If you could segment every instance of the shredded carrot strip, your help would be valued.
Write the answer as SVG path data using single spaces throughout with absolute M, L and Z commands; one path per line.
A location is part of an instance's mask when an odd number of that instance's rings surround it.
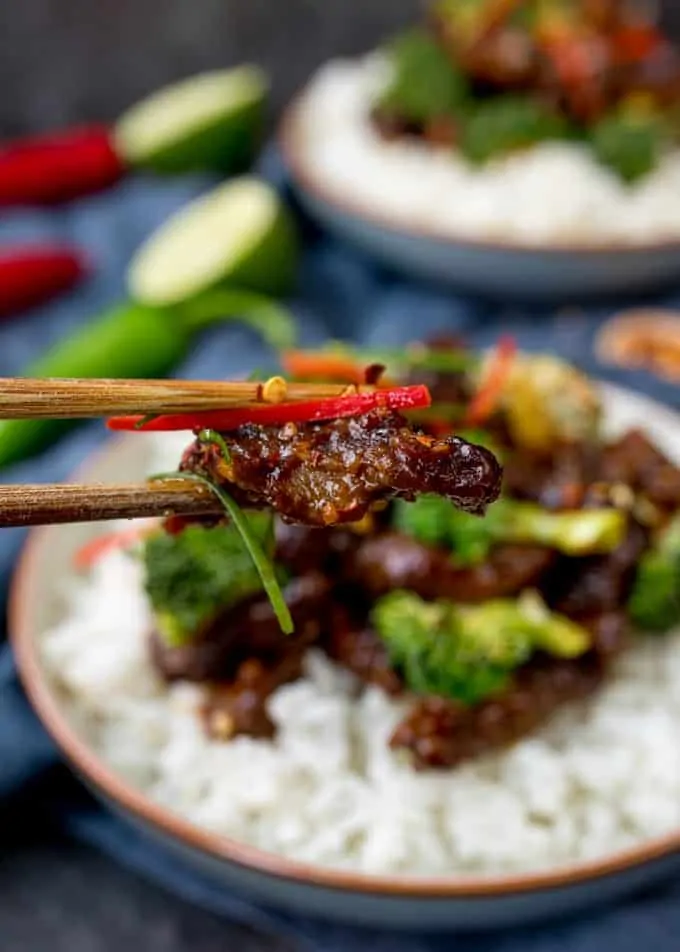
M 516 341 L 510 336 L 504 336 L 500 341 L 490 361 L 482 383 L 467 409 L 464 425 L 468 427 L 481 425 L 491 416 L 498 406 L 504 388 L 512 369 L 516 357 L 517 349 Z
M 83 571 L 90 569 L 104 556 L 115 549 L 126 548 L 140 541 L 154 529 L 146 525 L 138 525 L 116 532 L 112 532 L 95 538 L 89 541 L 77 550 L 73 558 L 73 564 L 76 569 Z
M 365 370 L 349 357 L 338 354 L 289 350 L 282 353 L 279 358 L 283 369 L 290 376 L 302 380 L 313 381 L 317 380 L 345 382 L 359 384 L 363 384 Z

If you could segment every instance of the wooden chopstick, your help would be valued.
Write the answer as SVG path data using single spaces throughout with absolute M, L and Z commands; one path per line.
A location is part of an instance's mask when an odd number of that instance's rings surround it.
M 0 486 L 0 528 L 56 524 L 178 515 L 193 516 L 223 514 L 223 508 L 218 500 L 205 486 L 178 478 L 153 481 L 146 484 L 98 485 L 60 484 Z
M 280 377 L 266 382 L 241 382 L 119 379 L 0 378 L 0 419 L 43 419 L 91 418 L 135 414 L 145 415 L 180 414 L 239 406 L 246 406 L 261 402 L 295 401 L 338 397 L 347 391 L 347 386 L 340 384 L 321 384 L 287 383 Z

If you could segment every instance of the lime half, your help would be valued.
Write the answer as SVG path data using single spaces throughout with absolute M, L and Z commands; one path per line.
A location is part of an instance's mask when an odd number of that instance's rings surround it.
M 294 224 L 285 206 L 273 188 L 257 178 L 243 177 L 222 185 L 184 207 L 161 226 L 138 251 L 130 266 L 128 277 L 130 293 L 140 302 L 157 305 L 168 305 L 185 301 L 210 288 L 219 287 L 238 288 L 268 294 L 281 294 L 290 288 L 296 273 L 298 245 Z
M 237 68 L 204 73 L 165 87 L 128 110 L 115 125 L 114 138 L 119 154 L 130 165 L 150 168 L 158 172 L 178 173 L 204 169 L 228 172 L 245 170 L 252 161 L 261 139 L 268 84 L 265 74 L 255 66 L 245 65 Z

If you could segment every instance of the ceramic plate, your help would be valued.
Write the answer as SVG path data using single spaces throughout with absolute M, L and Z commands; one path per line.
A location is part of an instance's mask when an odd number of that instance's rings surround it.
M 658 289 L 680 279 L 680 241 L 663 241 L 642 245 L 610 244 L 602 247 L 533 245 L 472 239 L 456 239 L 432 229 L 402 227 L 345 193 L 340 194 L 328 185 L 305 153 L 298 117 L 305 92 L 286 111 L 279 129 L 279 143 L 299 201 L 312 218 L 329 231 L 367 253 L 380 262 L 408 276 L 439 282 L 467 292 L 502 298 L 558 300 L 637 293 L 645 290 Z
M 202 830 L 155 803 L 111 771 L 87 745 L 69 721 L 65 701 L 50 682 L 41 659 L 41 637 L 63 614 L 62 590 L 72 580 L 72 556 L 83 543 L 104 530 L 102 524 L 43 528 L 32 532 L 17 569 L 11 593 L 10 628 L 23 682 L 41 719 L 71 764 L 100 799 L 150 838 L 166 845 L 169 855 L 207 873 L 226 888 L 237 890 L 249 898 L 293 911 L 379 927 L 424 929 L 505 927 L 575 911 L 621 897 L 680 870 L 680 831 L 598 860 L 538 873 L 507 876 L 418 878 L 403 876 L 371 876 L 304 865 Z M 680 460 L 680 417 L 656 403 L 622 390 L 605 388 L 605 399 L 613 429 L 642 426 L 675 458 Z M 111 443 L 78 473 L 78 480 L 109 482 L 133 480 L 147 475 L 150 457 L 148 437 L 139 433 Z

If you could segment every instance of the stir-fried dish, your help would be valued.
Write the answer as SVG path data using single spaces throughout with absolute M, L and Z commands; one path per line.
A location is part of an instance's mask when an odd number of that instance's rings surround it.
M 360 353 L 341 346 L 281 356 L 287 374 L 355 383 L 369 364 L 384 365 L 386 385 L 426 379 L 434 402 L 399 414 L 385 410 L 323 424 L 246 426 L 191 445 L 182 465 L 227 485 L 245 507 L 271 502 L 270 476 L 286 498 L 281 517 L 267 508 L 245 509 L 250 534 L 270 561 L 295 629 L 286 635 L 233 519 L 210 525 L 171 520 L 144 539 L 142 555 L 156 628 L 149 636 L 154 663 L 166 678 L 205 683 L 204 726 L 210 737 L 227 740 L 240 734 L 266 738 L 275 732 L 266 701 L 280 685 L 301 677 L 305 652 L 314 645 L 365 684 L 374 684 L 407 702 L 406 713 L 389 742 L 418 768 L 444 768 L 509 744 L 537 728 L 563 703 L 590 695 L 602 685 L 615 659 L 640 632 L 665 632 L 680 620 L 680 470 L 639 430 L 608 439 L 603 433 L 598 390 L 586 376 L 554 357 L 521 354 L 506 340 L 489 355 L 475 354 L 453 339 L 391 353 Z M 436 461 L 453 453 L 455 490 L 442 489 Z M 496 455 L 505 471 L 502 496 L 481 518 L 480 485 L 487 503 L 497 494 Z M 476 460 L 475 481 L 464 489 L 459 455 Z M 423 454 L 422 484 L 413 484 L 412 453 Z M 338 526 L 324 529 L 324 490 Z
M 423 138 L 434 145 L 455 148 L 477 164 L 549 140 L 569 140 L 586 143 L 596 158 L 626 181 L 638 180 L 653 170 L 667 150 L 679 140 L 680 54 L 642 5 L 618 0 L 435 0 L 425 25 L 394 38 L 385 48 L 390 76 L 374 102 L 372 116 L 376 128 L 387 138 L 406 136 Z

